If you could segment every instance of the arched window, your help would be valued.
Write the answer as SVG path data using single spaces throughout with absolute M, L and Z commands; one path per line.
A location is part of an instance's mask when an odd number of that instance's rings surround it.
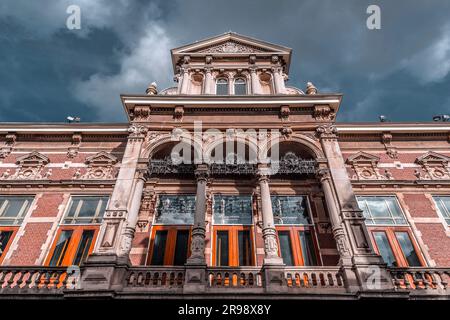
M 246 83 L 245 79 L 241 78 L 236 78 L 234 82 L 234 94 L 237 95 L 246 95 L 247 93 L 246 87 Z
M 219 95 L 228 95 L 229 93 L 228 84 L 228 80 L 224 78 L 219 78 L 216 83 L 216 94 Z

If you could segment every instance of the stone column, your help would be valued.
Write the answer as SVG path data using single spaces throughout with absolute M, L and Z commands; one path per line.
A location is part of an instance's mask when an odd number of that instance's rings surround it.
M 257 68 L 255 67 L 250 67 L 251 82 L 252 94 L 262 94 L 261 84 L 260 84 L 258 75 L 257 74 Z
M 262 229 L 264 242 L 264 248 L 265 256 L 263 264 L 267 265 L 282 265 L 283 261 L 278 252 L 278 248 L 276 231 L 275 227 L 272 207 L 270 194 L 269 183 L 267 168 L 260 168 L 258 174 L 258 180 L 260 189 L 262 206 L 262 219 L 263 225 Z
M 147 131 L 145 126 L 132 124 L 129 129 L 129 136 L 114 189 L 112 195 L 105 213 L 93 254 L 90 255 L 82 268 L 81 281 L 81 286 L 83 290 L 119 290 L 123 285 L 124 278 L 126 275 L 126 270 L 129 265 L 129 259 L 128 255 L 123 255 L 123 246 L 124 234 L 127 242 L 130 234 L 130 230 L 126 231 L 127 226 L 131 226 L 137 206 L 136 201 L 140 203 L 140 197 L 142 193 L 140 186 L 141 182 L 138 182 L 135 177 L 138 160 Z M 126 246 L 130 246 L 132 242 L 126 243 L 125 241 Z
M 337 131 L 334 125 L 328 123 L 317 128 L 316 130 L 321 142 L 322 148 L 327 159 L 327 169 L 322 176 L 322 183 L 328 206 L 330 215 L 331 222 L 335 224 L 333 227 L 333 232 L 341 258 L 341 264 L 344 276 L 347 280 L 348 289 L 351 291 L 380 289 L 388 289 L 392 288 L 392 283 L 390 280 L 390 276 L 386 269 L 386 265 L 380 256 L 376 254 L 373 248 L 361 209 L 359 208 L 337 139 Z M 378 283 L 375 287 L 371 284 L 375 271 L 377 274 L 377 279 Z
M 205 68 L 205 81 L 204 90 L 204 94 L 213 94 L 213 88 L 214 82 L 213 84 L 212 68 Z
M 180 94 L 188 94 L 189 82 L 190 81 L 189 76 L 189 69 L 186 67 L 182 67 L 184 68 L 181 68 L 182 73 L 182 77 L 181 90 Z
M 284 80 L 282 72 L 282 67 L 273 67 L 272 70 L 273 75 L 274 79 L 275 94 L 282 94 L 286 93 Z
M 205 254 L 205 242 L 206 228 L 205 224 L 206 214 L 206 189 L 209 172 L 208 166 L 205 164 L 198 164 L 195 174 L 197 179 L 196 202 L 194 221 L 194 225 L 192 230 L 191 247 L 191 256 L 187 260 L 187 265 L 206 265 Z
M 205 222 L 206 218 L 206 206 L 207 208 L 206 193 L 207 181 L 209 173 L 209 167 L 205 164 L 199 164 L 195 172 L 197 179 L 196 204 L 194 219 L 194 224 L 191 237 L 191 254 L 186 263 L 186 268 L 185 283 L 183 287 L 183 293 L 197 293 L 205 291 L 207 282 L 206 276 L 205 242 L 206 230 L 206 226 Z
M 146 175 L 146 169 L 137 172 L 137 176 L 135 185 L 132 196 L 128 215 L 126 225 L 121 238 L 120 243 L 119 252 L 119 256 L 125 257 L 129 257 L 132 245 L 132 241 L 135 234 L 135 230 L 138 219 L 142 196 L 147 174 Z

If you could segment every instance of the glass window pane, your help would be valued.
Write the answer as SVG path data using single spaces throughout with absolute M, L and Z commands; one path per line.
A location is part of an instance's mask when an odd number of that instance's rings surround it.
M 89 249 L 92 243 L 95 231 L 93 230 L 84 230 L 82 234 L 81 239 L 76 252 L 74 259 L 72 263 L 74 265 L 79 265 L 86 260 L 87 257 L 89 252 Z
M 237 95 L 245 95 L 247 94 L 246 89 L 246 81 L 243 79 L 236 79 L 234 83 L 234 94 Z
M 408 232 L 396 232 L 396 237 L 399 243 L 403 253 L 408 262 L 408 265 L 412 267 L 416 267 L 421 266 L 421 264 L 410 238 Z
M 219 95 L 227 95 L 229 94 L 228 85 L 228 80 L 224 79 L 219 79 L 217 80 L 216 89 L 216 94 Z
M 366 196 L 362 197 L 357 197 L 359 206 L 363 212 L 366 219 L 372 219 L 370 220 L 366 220 L 366 224 L 391 225 L 403 225 L 407 224 L 406 220 L 397 201 L 396 197 L 388 196 L 389 197 L 373 196 Z
M 213 214 L 214 220 L 214 224 L 252 224 L 252 200 L 251 196 L 245 195 L 235 196 L 231 196 L 215 195 L 214 198 Z
M 249 230 L 240 230 L 242 231 L 238 231 L 238 235 L 239 255 L 239 265 L 242 266 L 248 266 L 252 265 L 252 254 L 251 249 L 250 234 Z
M 71 200 L 63 223 L 70 224 L 82 224 L 97 223 L 101 222 L 104 214 L 109 197 L 107 196 L 73 196 Z
M 284 224 L 301 224 L 299 225 L 311 224 L 310 216 L 308 210 L 307 204 L 307 200 L 305 196 L 271 196 L 272 205 L 274 216 L 275 224 L 283 225 Z
M 450 197 L 434 197 L 435 202 L 441 215 L 445 220 L 448 226 L 449 224 L 450 226 Z
M 188 252 L 189 234 L 189 230 L 178 230 L 177 232 L 175 250 L 174 263 L 172 264 L 177 265 L 183 265 L 186 263 Z
M 228 237 L 229 239 L 228 231 L 217 231 L 216 242 L 216 266 L 228 266 L 229 264 L 229 244 Z
M 181 224 L 179 225 L 193 224 L 194 215 L 195 211 L 195 195 L 159 195 L 155 222 L 159 224 Z
M 56 244 L 55 247 L 52 257 L 49 263 L 50 266 L 61 266 L 69 244 L 72 236 L 73 230 L 63 230 L 60 234 L 60 235 Z
M 306 266 L 314 266 L 318 265 L 316 256 L 315 249 L 311 233 L 310 231 L 300 231 L 299 234 L 302 250 L 303 259 L 305 267 Z
M 280 246 L 280 250 L 281 256 L 283 259 L 284 264 L 288 266 L 292 266 L 294 265 L 292 249 L 292 246 L 290 238 L 289 231 L 279 231 L 278 234 Z
M 13 231 L 0 231 L 0 257 L 2 256 L 5 250 L 12 235 Z
M 0 225 L 20 225 L 29 208 L 32 201 L 33 201 L 33 197 L 15 196 L 0 196 Z
M 393 252 L 386 235 L 385 232 L 374 232 L 374 238 L 379 251 L 385 263 L 389 266 L 398 266 L 397 262 L 393 253 Z
M 151 263 L 153 265 L 163 265 L 164 263 L 164 258 L 166 246 L 167 236 L 168 232 L 167 230 L 163 230 L 161 231 L 157 231 L 155 235 L 154 241 L 152 258 Z

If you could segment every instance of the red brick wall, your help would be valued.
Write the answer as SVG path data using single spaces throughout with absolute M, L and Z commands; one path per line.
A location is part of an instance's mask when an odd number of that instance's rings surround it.
M 52 228 L 52 223 L 27 223 L 24 233 L 20 239 L 19 239 L 17 248 L 14 252 L 9 263 L 11 265 L 34 265 L 36 261 L 39 257 L 41 253 L 41 248 L 47 238 L 47 232 Z
M 412 217 L 438 217 L 438 213 L 434 210 L 429 198 L 426 197 L 425 194 L 416 193 L 414 194 L 403 194 L 403 199 L 407 206 Z
M 421 223 L 416 225 L 422 234 L 423 240 L 429 249 L 429 253 L 432 259 L 436 262 L 437 266 L 447 267 L 450 266 L 450 237 L 446 235 L 444 227 L 442 224 L 429 224 Z
M 64 193 L 45 193 L 38 199 L 35 210 L 32 212 L 31 217 L 56 217 L 58 214 L 58 207 L 63 201 Z

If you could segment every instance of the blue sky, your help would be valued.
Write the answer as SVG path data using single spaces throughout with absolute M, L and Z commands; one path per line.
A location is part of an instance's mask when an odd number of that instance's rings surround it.
M 450 0 L 399 0 L 393 1 L 337 0 L 277 1 L 253 0 L 240 1 L 192 0 L 163 1 L 99 0 L 2 0 L 0 4 L 0 121 L 64 121 L 67 115 L 79 115 L 83 122 L 122 122 L 126 120 L 119 98 L 120 93 L 143 94 L 149 82 L 157 81 L 159 89 L 174 85 L 169 49 L 231 30 L 239 33 L 294 48 L 288 84 L 304 89 L 307 81 L 312 81 L 321 92 L 339 92 L 345 94 L 337 121 L 378 121 L 378 115 L 383 114 L 393 121 L 430 121 L 434 114 L 450 114 Z M 368 4 L 378 4 L 381 9 L 381 30 L 367 30 L 366 25 Z M 81 7 L 81 30 L 66 29 L 67 7 L 73 3 Z

